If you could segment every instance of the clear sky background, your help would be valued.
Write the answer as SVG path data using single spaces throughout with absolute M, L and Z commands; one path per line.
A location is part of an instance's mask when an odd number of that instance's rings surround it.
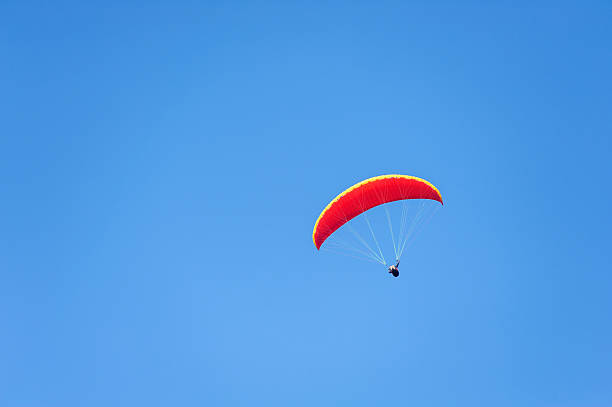
M 8 0 L 0 4 L 0 405 L 11 406 L 603 406 L 612 406 L 612 307 L 610 177 L 612 86 L 612 7 L 610 2 L 368 2 L 36 2 Z M 439 188 L 446 202 L 403 257 L 401 278 L 392 279 L 381 266 L 316 252 L 310 236 L 319 211 L 341 190 L 363 179 L 389 172 L 425 177 Z

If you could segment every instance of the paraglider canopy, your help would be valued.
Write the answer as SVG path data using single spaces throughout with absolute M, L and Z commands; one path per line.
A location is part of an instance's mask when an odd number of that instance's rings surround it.
M 350 187 L 341 193 L 325 207 L 316 222 L 313 232 L 313 242 L 318 250 L 325 240 L 343 225 L 355 217 L 374 207 L 387 203 L 400 200 L 421 199 L 427 199 L 437 201 L 443 204 L 442 196 L 435 186 L 423 179 L 405 175 L 392 174 L 379 176 L 367 179 Z

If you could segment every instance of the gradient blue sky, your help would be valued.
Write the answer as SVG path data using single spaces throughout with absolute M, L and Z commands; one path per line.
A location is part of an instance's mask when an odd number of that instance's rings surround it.
M 610 163 L 612 123 L 612 7 L 610 2 L 404 2 L 36 2 L 8 0 L 0 4 L 0 191 L 0 404 L 7 406 L 581 406 L 612 406 L 612 280 L 610 260 Z M 400 279 L 391 279 L 378 265 L 317 253 L 310 234 L 320 210 L 342 189 L 366 177 L 399 172 L 426 178 L 438 186 L 446 202 L 404 257 Z

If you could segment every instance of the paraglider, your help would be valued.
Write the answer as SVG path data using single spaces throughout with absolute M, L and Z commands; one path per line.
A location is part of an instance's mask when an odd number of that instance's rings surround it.
M 389 266 L 388 271 L 388 273 L 392 274 L 395 277 L 399 277 L 399 272 L 398 268 L 400 261 L 401 260 L 397 260 L 395 265 L 393 265 Z
M 352 232 L 359 243 L 358 247 L 352 246 L 343 242 L 335 242 L 326 246 L 348 250 L 352 257 L 363 257 L 386 265 L 381 247 L 368 216 L 368 212 L 377 206 L 383 206 L 387 216 L 390 233 L 396 260 L 396 264 L 388 267 L 388 272 L 395 277 L 399 276 L 398 268 L 401 256 L 409 240 L 418 226 L 423 222 L 422 212 L 424 207 L 424 203 L 419 206 L 420 210 L 411 217 L 408 206 L 405 202 L 425 201 L 443 204 L 442 196 L 436 187 L 426 180 L 412 176 L 395 174 L 369 178 L 350 187 L 334 198 L 323 210 L 316 221 L 312 236 L 315 247 L 319 250 L 326 241 L 340 229 L 346 227 Z M 397 201 L 402 201 L 399 234 L 396 238 L 387 204 Z M 357 217 L 363 218 L 367 223 L 368 229 L 375 244 L 374 248 L 351 226 L 352 220 Z

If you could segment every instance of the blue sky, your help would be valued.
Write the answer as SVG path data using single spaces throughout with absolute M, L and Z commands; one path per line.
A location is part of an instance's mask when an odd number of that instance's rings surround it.
M 608 406 L 612 404 L 612 279 L 610 263 L 610 174 L 612 86 L 610 2 L 463 2 L 461 6 L 451 2 L 54 2 L 6 1 L 0 7 L 0 110 L 0 211 L 0 404 L 10 406 L 373 406 Z M 439 188 L 446 202 L 404 255 L 399 279 L 390 278 L 379 265 L 318 253 L 311 241 L 312 226 L 322 208 L 341 190 L 363 179 L 389 172 L 425 177 Z

